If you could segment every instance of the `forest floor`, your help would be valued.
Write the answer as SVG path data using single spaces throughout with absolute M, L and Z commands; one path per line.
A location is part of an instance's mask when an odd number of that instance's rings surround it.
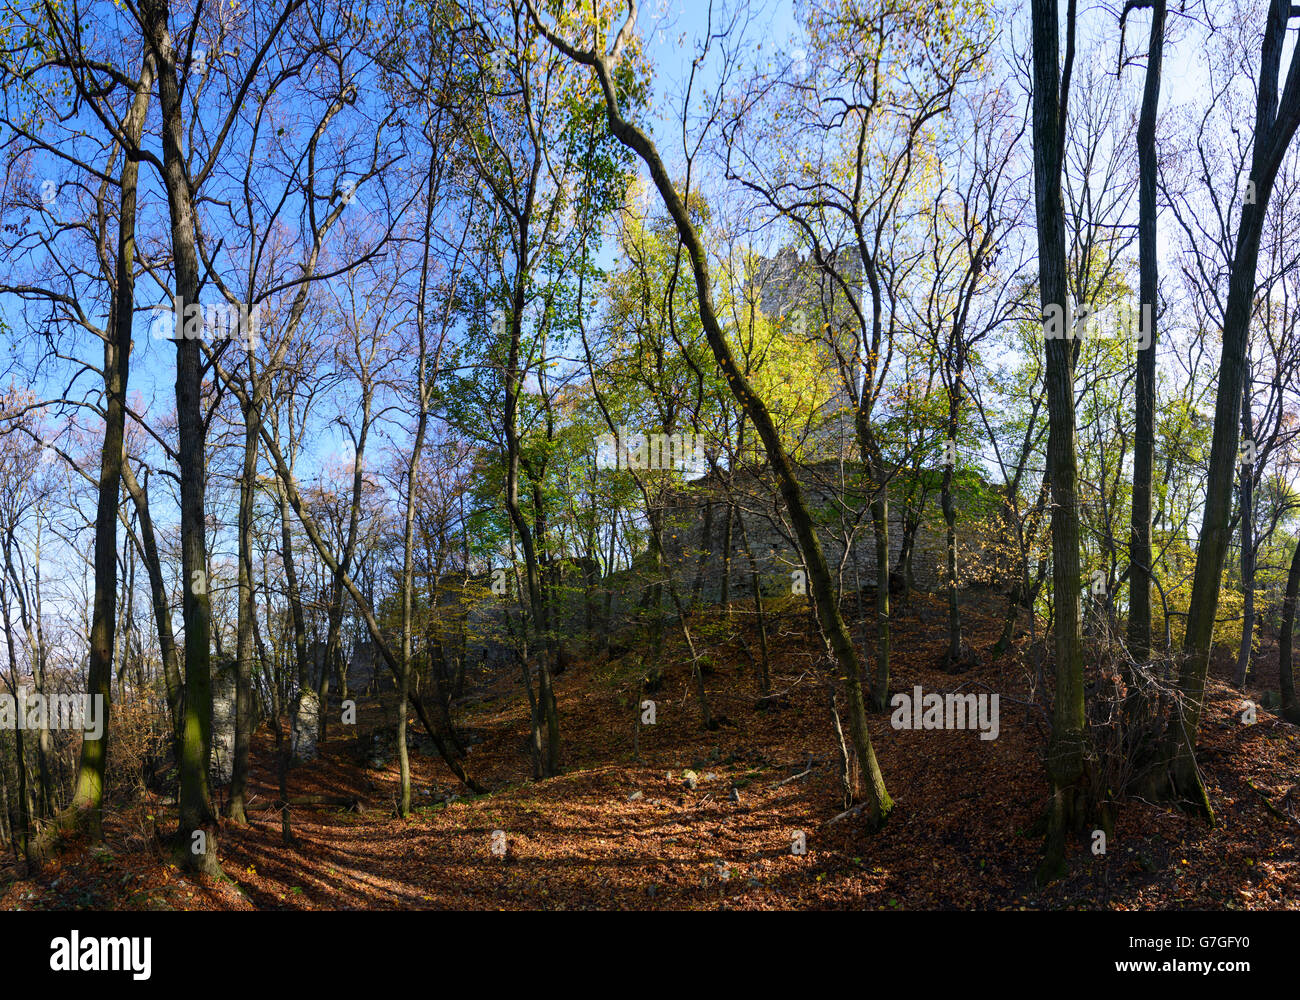
M 1030 830 L 1045 806 L 1046 714 L 1032 699 L 1033 668 L 1027 639 L 1009 655 L 954 676 L 937 669 L 945 643 L 946 607 L 940 599 L 915 594 L 899 611 L 894 628 L 893 690 L 1001 692 L 1000 735 L 983 741 L 976 731 L 892 730 L 889 715 L 871 715 L 869 728 L 895 808 L 883 831 L 870 836 L 857 816 L 830 822 L 844 810 L 825 686 L 814 674 L 807 616 L 790 612 L 776 618 L 770 640 L 777 705 L 758 709 L 756 671 L 737 636 L 750 625 L 702 619 L 695 626 L 714 651 L 706 681 L 712 708 L 726 721 L 712 733 L 701 728 L 689 667 L 676 641 L 664 645 L 665 683 L 655 694 L 657 722 L 639 730 L 639 759 L 633 760 L 633 712 L 641 670 L 637 653 L 578 660 L 557 679 L 565 773 L 542 783 L 529 781 L 527 702 L 517 678 L 502 677 L 457 708 L 457 728 L 471 748 L 465 765 L 492 793 L 469 798 L 422 740 L 412 758 L 415 811 L 407 821 L 396 817 L 397 765 L 385 749 L 386 704 L 362 700 L 357 726 L 332 725 L 319 759 L 290 771 L 290 795 L 356 796 L 366 808 L 296 808 L 291 815 L 297 846 L 282 844 L 278 814 L 260 810 L 246 828 L 223 823 L 219 848 L 227 880 L 199 880 L 172 867 L 159 848 L 155 828 L 174 829 L 174 812 L 150 797 L 109 812 L 103 846 L 71 843 L 36 877 L 0 868 L 0 907 L 8 909 L 660 909 L 1300 908 L 1300 730 L 1261 708 L 1255 725 L 1242 724 L 1242 695 L 1214 677 L 1200 733 L 1199 758 L 1218 823 L 1213 828 L 1171 807 L 1129 799 L 1119 803 L 1105 854 L 1094 854 L 1087 840 L 1071 846 L 1069 877 L 1041 890 L 1033 882 L 1042 839 Z M 986 652 L 998 636 L 1001 601 L 975 595 L 963 613 L 971 645 Z M 275 743 L 264 725 L 254 741 L 254 804 L 275 799 Z M 1276 652 L 1261 656 L 1255 685 L 1276 689 Z M 493 854 L 495 832 L 504 834 L 505 856 Z M 791 850 L 801 832 L 807 853 Z

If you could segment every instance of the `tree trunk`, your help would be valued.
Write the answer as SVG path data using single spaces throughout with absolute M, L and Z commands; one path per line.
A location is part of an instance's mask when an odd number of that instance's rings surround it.
M 771 690 L 770 658 L 765 611 L 759 570 L 748 538 L 747 529 L 742 512 L 737 511 L 736 515 L 739 521 L 742 548 L 749 566 L 760 645 L 760 694 L 767 695 Z
M 202 367 L 198 337 L 187 337 L 182 323 L 177 348 L 176 398 L 177 406 L 183 596 L 182 610 L 185 629 L 185 686 L 180 773 L 179 816 L 176 849 L 186 868 L 215 875 L 220 873 L 217 850 L 217 821 L 211 805 L 208 771 L 211 748 L 211 683 L 210 670 L 211 610 L 205 541 L 206 429 L 202 412 Z M 185 307 L 198 304 L 199 269 L 196 248 L 193 194 L 185 158 L 182 99 L 168 21 L 168 5 L 162 0 L 146 0 L 140 7 L 149 47 L 158 59 L 157 72 L 162 121 L 163 177 L 168 201 L 178 306 Z
M 14 826 L 15 842 L 15 854 L 30 866 L 37 862 L 35 846 L 31 838 L 31 799 L 24 743 L 24 729 L 18 725 L 14 730 L 15 746 L 15 762 L 17 781 L 17 814 Z M 9 608 L 8 594 L 0 587 L 0 622 L 4 629 L 10 672 L 8 683 L 10 692 L 16 703 L 20 697 L 19 681 L 13 629 Z
M 1240 530 L 1241 548 L 1240 563 L 1244 608 L 1242 634 L 1234 677 L 1234 685 L 1239 688 L 1244 687 L 1251 662 L 1255 621 L 1255 556 L 1253 491 L 1254 463 L 1253 456 L 1246 455 L 1240 463 Z M 1247 378 L 1243 393 L 1242 432 L 1244 441 L 1253 442 L 1251 403 L 1252 388 L 1249 374 L 1250 366 L 1247 358 Z
M 888 481 L 882 470 L 876 478 L 876 494 L 871 504 L 871 515 L 876 557 L 876 590 L 875 599 L 876 621 L 876 660 L 871 689 L 871 704 L 874 711 L 883 712 L 888 710 L 890 674 L 890 578 L 888 507 Z M 850 714 L 853 699 L 850 691 Z
M 238 591 L 236 673 L 236 728 L 228 813 L 232 820 L 241 825 L 248 823 L 245 812 L 251 738 L 253 728 L 251 686 L 253 656 L 254 578 L 252 560 L 253 507 L 257 463 L 258 429 L 258 413 L 255 407 L 242 407 L 245 426 L 244 452 L 238 512 Z
M 138 162 L 127 155 L 120 176 L 121 194 L 112 329 L 104 341 L 105 425 L 101 454 L 95 527 L 93 613 L 90 636 L 87 694 L 102 703 L 103 730 L 99 738 L 84 737 L 74 791 L 67 817 L 59 826 L 84 824 L 94 842 L 102 839 L 102 798 L 106 766 L 112 665 L 116 620 L 117 525 L 124 442 L 134 306 L 135 234 Z M 131 111 L 123 125 L 129 142 L 139 145 L 153 83 L 153 61 L 145 56 Z
M 1073 22 L 1069 23 L 1064 83 L 1060 72 L 1057 0 L 1032 0 L 1033 76 L 1033 145 L 1041 304 L 1045 321 L 1055 312 L 1057 323 L 1045 325 L 1047 390 L 1049 418 L 1048 459 L 1052 484 L 1051 526 L 1056 688 L 1046 766 L 1051 784 L 1044 858 L 1038 872 L 1039 881 L 1050 881 L 1065 873 L 1065 838 L 1083 822 L 1087 795 L 1082 644 L 1080 638 L 1080 560 L 1072 345 L 1068 335 L 1065 226 L 1061 184 L 1069 74 L 1073 60 Z
M 524 558 L 529 613 L 527 617 L 533 636 L 532 644 L 538 661 L 538 710 L 545 720 L 547 731 L 545 777 L 558 775 L 560 768 L 560 743 L 559 722 L 548 658 L 551 651 L 550 626 L 533 533 L 522 513 L 519 501 L 519 480 L 521 443 L 517 425 L 517 414 L 521 377 L 519 369 L 520 342 L 522 334 L 522 314 L 525 302 L 525 285 L 517 279 L 509 322 L 509 358 L 505 374 L 505 410 L 506 466 L 505 503 L 509 517 L 518 535 Z M 520 244 L 527 245 L 527 224 L 521 227 Z
M 181 752 L 181 729 L 183 718 L 183 684 L 181 679 L 178 652 L 172 627 L 171 608 L 163 575 L 147 494 L 135 478 L 129 464 L 124 462 L 122 468 L 122 481 L 135 506 L 139 527 L 137 543 L 142 552 L 149 578 L 150 589 L 171 723 L 175 759 L 179 760 Z
M 1289 569 L 1283 606 L 1279 642 L 1279 677 L 1282 715 L 1293 724 L 1300 725 L 1300 701 L 1297 701 L 1294 679 L 1292 656 L 1297 598 L 1297 594 L 1300 589 L 1300 540 L 1298 540 Z
M 952 486 L 956 462 L 955 451 L 950 450 L 944 468 L 941 490 L 941 504 L 945 523 L 947 594 L 949 618 L 949 646 L 946 665 L 949 670 L 958 670 L 963 663 L 961 618 L 958 599 L 956 515 Z M 959 364 L 949 395 L 948 438 L 950 449 L 954 449 L 959 426 L 961 383 L 961 372 Z
M 1167 765 L 1167 779 L 1158 775 L 1157 782 L 1170 797 L 1185 801 L 1212 823 L 1214 814 L 1195 762 L 1195 743 L 1202 708 L 1230 528 L 1233 469 L 1238 462 L 1239 422 L 1250 324 L 1255 294 L 1255 277 L 1263 225 L 1278 169 L 1300 121 L 1300 104 L 1294 93 L 1300 86 L 1300 59 L 1292 57 L 1286 84 L 1287 100 L 1278 105 L 1279 73 L 1291 6 L 1288 0 L 1271 0 L 1262 46 L 1249 191 L 1242 208 L 1224 315 L 1220 369 L 1205 503 L 1198 547 L 1178 682 L 1183 705 L 1180 717 L 1174 720 L 1162 750 L 1162 764 Z
M 300 689 L 309 686 L 310 669 L 307 645 L 307 634 L 292 542 L 292 535 L 289 517 L 289 505 L 282 485 L 277 494 L 277 502 L 281 523 L 281 557 L 284 567 L 286 581 L 287 601 L 289 605 L 293 637 L 295 675 Z
M 1151 574 L 1152 570 L 1151 519 L 1155 416 L 1155 367 L 1157 344 L 1158 278 L 1155 126 L 1159 100 L 1166 14 L 1166 0 L 1152 0 L 1152 15 L 1143 98 L 1137 132 L 1139 168 L 1139 314 L 1143 319 L 1137 354 L 1135 396 L 1136 417 L 1131 515 L 1128 642 L 1133 659 L 1141 663 L 1149 657 L 1151 648 Z
M 728 502 L 724 527 L 722 546 L 722 569 L 719 590 L 719 605 L 727 619 L 731 620 L 730 597 L 730 584 L 734 523 L 736 508 L 733 503 Z

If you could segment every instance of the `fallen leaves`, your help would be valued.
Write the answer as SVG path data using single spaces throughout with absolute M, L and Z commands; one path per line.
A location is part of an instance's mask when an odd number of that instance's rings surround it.
M 259 817 L 249 827 L 222 826 L 222 861 L 232 882 L 187 881 L 147 843 L 129 833 L 148 814 L 173 823 L 161 802 L 145 800 L 115 814 L 108 828 L 110 854 L 74 844 L 40 876 L 9 881 L 0 900 L 8 908 L 252 909 L 522 909 L 986 909 L 1224 907 L 1295 908 L 1300 897 L 1300 866 L 1293 832 L 1245 787 L 1252 780 L 1284 808 L 1293 808 L 1300 749 L 1281 723 L 1245 735 L 1234 711 L 1241 695 L 1212 681 L 1202 737 L 1207 785 L 1222 821 L 1213 830 L 1171 809 L 1133 801 L 1122 803 L 1106 855 L 1094 856 L 1083 841 L 1073 848 L 1070 877 L 1043 890 L 1032 883 L 1041 843 L 1028 834 L 1046 799 L 1042 760 L 1046 734 L 1033 712 L 1004 710 L 1000 738 L 982 742 L 974 732 L 891 730 L 887 716 L 869 717 L 873 741 L 897 809 L 882 833 L 868 836 L 858 818 L 828 825 L 843 810 L 823 690 L 804 682 L 812 642 L 804 615 L 789 614 L 772 623 L 773 686 L 785 689 L 781 704 L 757 708 L 756 678 L 737 641 L 721 640 L 707 688 L 735 725 L 709 733 L 700 728 L 686 658 L 668 643 L 656 724 L 640 730 L 639 760 L 633 760 L 624 681 L 598 664 L 577 663 L 557 679 L 566 772 L 545 782 L 529 782 L 526 703 L 513 678 L 499 677 L 456 721 L 479 736 L 471 754 L 475 775 L 496 791 L 464 798 L 440 761 L 417 752 L 411 759 L 418 807 L 409 821 L 379 807 L 359 814 L 331 808 L 296 809 L 292 818 L 298 846 L 282 845 L 278 817 Z M 396 761 L 372 771 L 358 755 L 374 728 L 391 725 L 390 706 L 362 703 L 356 740 L 330 739 L 318 760 L 290 772 L 291 795 L 365 796 L 377 804 L 394 800 L 397 788 Z M 929 598 L 915 594 L 894 625 L 894 687 L 946 690 L 953 680 L 936 668 L 945 640 Z M 1027 674 L 1008 658 L 980 665 L 962 678 L 1028 702 Z M 274 744 L 264 730 L 254 738 L 253 792 L 275 798 Z M 999 603 L 964 611 L 969 640 L 986 649 L 1000 632 Z M 496 829 L 506 836 L 506 856 L 491 853 Z M 802 832 L 807 853 L 793 853 Z

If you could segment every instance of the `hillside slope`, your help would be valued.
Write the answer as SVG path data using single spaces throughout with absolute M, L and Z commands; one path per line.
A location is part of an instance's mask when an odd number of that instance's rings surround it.
M 872 716 L 871 732 L 896 809 L 884 831 L 870 837 L 853 816 L 831 822 L 841 811 L 826 691 L 813 676 L 806 615 L 783 615 L 772 634 L 773 687 L 785 694 L 766 712 L 755 707 L 756 672 L 734 638 L 715 649 L 706 685 L 715 710 L 728 720 L 713 733 L 700 729 L 690 674 L 670 642 L 655 725 L 641 728 L 639 761 L 631 759 L 636 670 L 627 660 L 577 662 L 558 679 L 566 774 L 538 784 L 528 779 L 526 702 L 517 680 L 502 676 L 463 707 L 456 721 L 472 745 L 467 764 L 492 794 L 454 799 L 455 781 L 438 759 L 419 751 L 413 758 L 417 812 L 405 823 L 394 816 L 398 771 L 386 748 L 383 706 L 366 705 L 356 728 L 325 743 L 321 759 L 291 772 L 291 795 L 356 796 L 366 807 L 294 809 L 295 848 L 284 847 L 275 813 L 259 811 L 250 827 L 223 826 L 221 851 L 228 882 L 198 882 L 163 863 L 153 835 L 154 823 L 170 830 L 175 818 L 154 800 L 113 812 L 104 848 L 71 845 L 42 875 L 13 881 L 12 868 L 0 873 L 0 904 L 7 908 L 319 909 L 324 908 L 737 908 L 1300 908 L 1300 731 L 1261 709 L 1256 725 L 1241 724 L 1241 696 L 1214 680 L 1202 728 L 1200 758 L 1220 824 L 1211 829 L 1173 809 L 1130 800 L 1122 804 L 1104 856 L 1076 846 L 1068 879 L 1041 891 L 1032 881 L 1041 842 L 1029 832 L 1045 801 L 1046 715 L 1032 701 L 1024 650 L 956 677 L 934 669 L 944 648 L 944 609 L 938 600 L 916 595 L 901 612 L 895 629 L 894 690 L 1001 692 L 1000 737 L 986 741 L 973 731 L 894 731 L 887 716 Z M 254 804 L 275 798 L 274 744 L 264 729 L 255 739 Z M 1000 623 L 977 602 L 965 610 L 970 639 L 981 650 L 991 647 Z M 505 834 L 506 856 L 492 854 L 495 831 Z M 807 853 L 791 852 L 801 832 Z

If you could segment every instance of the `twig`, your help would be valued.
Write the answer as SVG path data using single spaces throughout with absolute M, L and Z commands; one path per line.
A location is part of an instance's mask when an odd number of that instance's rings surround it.
M 1263 801 L 1268 810 L 1276 816 L 1290 823 L 1300 826 L 1300 820 L 1281 810 L 1274 805 L 1266 794 L 1257 787 L 1250 779 L 1243 776 L 1243 780 Z
M 827 821 L 826 825 L 828 826 L 850 817 L 854 817 L 860 814 L 866 806 L 865 802 L 850 808 Z
M 782 787 L 787 784 L 793 782 L 806 776 L 822 765 L 814 764 L 804 771 L 784 779 L 771 787 L 775 789 Z

